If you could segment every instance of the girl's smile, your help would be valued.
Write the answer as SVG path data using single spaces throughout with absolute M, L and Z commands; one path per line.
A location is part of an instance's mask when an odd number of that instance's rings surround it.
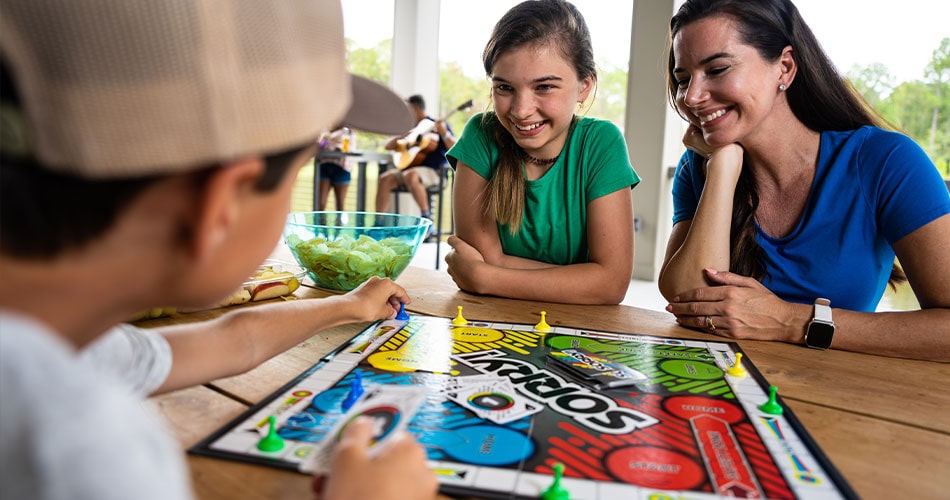
M 494 109 L 502 125 L 511 133 L 518 145 L 530 155 L 540 158 L 556 157 L 562 149 L 578 103 L 585 101 L 593 87 L 593 77 L 579 80 L 574 69 L 555 48 L 547 45 L 529 45 L 510 50 L 500 56 L 494 66 L 491 77 Z

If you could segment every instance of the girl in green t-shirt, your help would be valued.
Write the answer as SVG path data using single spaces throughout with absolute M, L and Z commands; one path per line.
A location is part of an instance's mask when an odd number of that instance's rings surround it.
M 457 234 L 447 240 L 453 249 L 446 257 L 449 273 L 462 290 L 477 293 L 565 303 L 615 304 L 624 299 L 633 268 L 633 209 L 629 190 L 641 180 L 631 166 L 622 134 L 610 121 L 576 117 L 575 111 L 585 106 L 595 93 L 596 75 L 589 31 L 582 16 L 572 4 L 562 0 L 530 0 L 513 7 L 497 24 L 483 54 L 484 67 L 490 80 L 493 110 L 473 117 L 447 156 L 456 171 L 454 206 Z

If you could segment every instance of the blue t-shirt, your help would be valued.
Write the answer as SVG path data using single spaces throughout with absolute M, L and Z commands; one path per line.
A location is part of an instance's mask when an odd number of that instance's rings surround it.
M 792 302 L 811 303 L 818 297 L 829 298 L 833 306 L 858 311 L 874 311 L 885 291 L 895 257 L 891 245 L 922 226 L 950 212 L 950 194 L 935 167 L 924 151 L 908 136 L 874 127 L 866 126 L 856 130 L 822 132 L 816 174 L 803 215 L 794 229 L 786 237 L 774 238 L 766 234 L 756 224 L 756 239 L 765 251 L 767 271 L 763 284 L 779 297 Z M 674 213 L 673 223 L 693 218 L 704 186 L 705 178 L 698 155 L 688 150 L 682 157 L 676 171 L 673 188 Z

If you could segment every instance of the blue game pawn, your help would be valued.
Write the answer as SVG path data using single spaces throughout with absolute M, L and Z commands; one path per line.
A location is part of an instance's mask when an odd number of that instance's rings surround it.
M 356 372 L 354 377 L 351 381 L 350 386 L 350 391 L 341 403 L 341 407 L 344 412 L 348 411 L 364 392 L 362 381 L 361 372 Z
M 410 319 L 408 314 L 406 313 L 405 309 L 405 305 L 404 303 L 400 303 L 400 307 L 399 311 L 396 316 L 395 319 L 400 320 L 406 320 Z

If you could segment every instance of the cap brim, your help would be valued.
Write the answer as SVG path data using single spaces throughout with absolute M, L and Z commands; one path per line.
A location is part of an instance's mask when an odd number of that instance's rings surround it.
M 341 125 L 366 132 L 391 135 L 404 133 L 411 129 L 416 123 L 412 112 L 405 101 L 388 88 L 372 80 L 356 75 L 351 75 L 352 105 L 341 121 Z

